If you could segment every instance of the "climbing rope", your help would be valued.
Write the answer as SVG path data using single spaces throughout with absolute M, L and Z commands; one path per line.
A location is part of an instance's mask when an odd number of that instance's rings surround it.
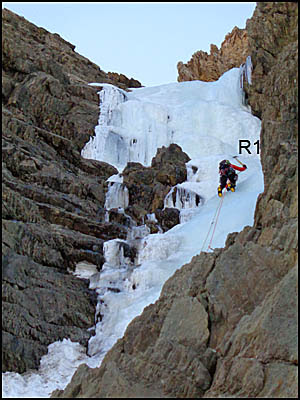
M 217 208 L 213 218 L 207 235 L 203 243 L 203 245 L 201 251 L 202 252 L 205 246 L 205 244 L 208 238 L 213 225 L 214 225 L 214 227 L 209 244 L 208 245 L 207 250 L 214 250 L 211 246 L 211 245 L 214 235 L 216 227 L 219 217 L 221 209 L 226 192 L 229 180 L 228 179 L 226 186 L 225 185 L 225 190 L 220 202 Z M 240 171 L 236 174 L 239 175 Z M 239 160 L 236 161 L 238 161 L 243 165 Z
M 211 247 L 211 245 L 214 235 L 217 224 L 221 209 L 223 202 L 224 197 L 225 197 L 226 192 L 225 190 L 224 194 L 221 199 L 220 204 L 218 208 L 218 211 L 214 227 L 212 234 L 211 239 L 208 246 L 208 250 L 214 250 Z M 227 189 L 227 185 L 226 184 L 225 189 Z
M 221 209 L 226 192 L 227 186 L 227 184 L 226 183 L 224 194 L 221 198 L 221 199 L 215 213 L 213 218 L 208 232 L 203 244 L 201 251 L 203 251 L 204 248 L 207 240 L 210 234 L 211 230 L 214 224 L 214 227 L 209 244 L 208 245 L 207 250 L 213 250 L 213 247 L 212 249 L 211 245 L 214 235 L 216 227 L 219 217 Z
M 202 252 L 204 248 L 209 235 L 214 223 L 215 219 L 215 218 L 220 207 L 221 201 L 216 209 L 216 211 L 213 218 L 209 229 L 206 237 L 203 243 L 203 245 L 201 249 L 201 253 Z

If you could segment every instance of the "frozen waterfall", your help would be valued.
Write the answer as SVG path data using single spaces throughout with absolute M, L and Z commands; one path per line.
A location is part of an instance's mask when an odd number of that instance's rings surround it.
M 98 125 L 95 129 L 95 137 L 91 138 L 82 151 L 82 157 L 100 160 L 104 160 L 122 170 L 129 161 L 139 162 L 145 165 L 150 165 L 153 155 L 155 155 L 157 148 L 171 143 L 171 132 L 168 126 L 169 117 L 165 108 L 158 104 L 153 103 L 142 102 L 136 99 L 131 99 L 130 94 L 114 86 L 106 84 L 99 93 L 100 101 L 100 115 Z M 141 114 L 145 114 L 147 118 L 141 118 Z
M 105 208 L 108 210 L 112 208 L 121 208 L 125 209 L 129 204 L 129 195 L 127 187 L 122 183 L 116 182 L 110 182 L 109 184 L 108 191 L 106 195 Z
M 94 137 L 86 144 L 81 156 L 107 162 L 115 166 L 121 172 L 128 161 L 137 161 L 148 167 L 158 148 L 173 143 L 178 144 L 192 159 L 186 164 L 188 180 L 171 191 L 165 200 L 165 204 L 181 208 L 182 223 L 164 233 L 150 234 L 146 227 L 132 226 L 126 240 L 117 239 L 105 243 L 105 264 L 99 274 L 90 264 L 84 272 L 85 263 L 81 262 L 76 272 L 83 277 L 89 276 L 91 288 L 95 289 L 98 295 L 98 303 L 95 318 L 96 335 L 90 338 L 87 356 L 84 347 L 65 339 L 50 345 L 48 354 L 43 357 L 38 371 L 29 371 L 23 375 L 7 372 L 3 374 L 3 397 L 49 397 L 54 389 L 64 389 L 79 365 L 85 363 L 91 367 L 99 367 L 106 353 L 124 333 L 129 323 L 142 312 L 145 307 L 158 299 L 163 284 L 179 268 L 200 252 L 219 201 L 216 191 L 219 182 L 218 165 L 220 160 L 229 159 L 234 163 L 233 155 L 240 155 L 240 160 L 249 167 L 239 175 L 236 192 L 226 194 L 214 238 L 213 247 L 224 247 L 228 233 L 241 231 L 246 225 L 252 225 L 257 197 L 263 190 L 263 177 L 259 154 L 251 147 L 251 153 L 239 154 L 239 140 L 247 140 L 252 144 L 259 139 L 261 121 L 252 115 L 250 108 L 243 104 L 243 92 L 240 86 L 240 70 L 235 68 L 225 73 L 217 82 L 190 81 L 135 89 L 130 92 L 125 92 L 111 85 L 98 84 L 104 87 L 100 92 L 100 115 Z M 107 208 L 127 206 L 128 198 L 121 178 L 118 174 L 108 180 L 110 185 L 106 201 Z

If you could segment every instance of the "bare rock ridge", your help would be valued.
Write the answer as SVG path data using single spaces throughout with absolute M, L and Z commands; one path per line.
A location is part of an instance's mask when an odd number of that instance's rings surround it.
M 178 76 L 177 80 L 179 82 L 195 80 L 199 80 L 209 82 L 218 80 L 222 74 L 232 68 L 237 67 L 244 63 L 249 53 L 248 36 L 246 30 L 235 27 L 225 38 L 221 45 L 220 51 L 216 45 L 211 44 L 210 49 L 210 54 L 201 50 L 194 53 L 189 61 L 185 64 L 181 61 L 177 63 Z
M 254 225 L 245 227 L 241 232 L 229 235 L 224 249 L 217 249 L 212 253 L 200 253 L 180 269 L 165 283 L 159 299 L 144 309 L 143 313 L 130 323 L 124 335 L 106 355 L 99 368 L 90 369 L 85 365 L 81 365 L 64 391 L 54 391 L 51 397 L 128 397 L 192 398 L 207 397 L 267 397 L 298 398 L 298 337 L 297 314 L 298 290 L 297 278 L 298 222 L 297 194 L 298 158 L 297 149 L 298 111 L 298 5 L 294 2 L 258 2 L 254 14 L 246 23 L 248 51 L 253 63 L 252 85 L 246 88 L 253 113 L 262 119 L 261 142 L 261 158 L 264 175 L 264 192 L 259 196 L 256 207 Z

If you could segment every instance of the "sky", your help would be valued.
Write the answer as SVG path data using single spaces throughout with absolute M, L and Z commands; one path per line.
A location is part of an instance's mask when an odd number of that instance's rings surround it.
M 177 62 L 187 63 L 195 52 L 201 50 L 210 53 L 210 44 L 216 44 L 219 49 L 225 37 L 234 27 L 245 28 L 246 20 L 252 17 L 256 2 L 42 2 L 3 2 L 1 7 L 11 10 L 34 24 L 47 30 L 52 33 L 58 33 L 62 38 L 75 45 L 75 51 L 95 63 L 105 72 L 115 72 L 140 81 L 143 86 L 155 86 L 177 81 Z

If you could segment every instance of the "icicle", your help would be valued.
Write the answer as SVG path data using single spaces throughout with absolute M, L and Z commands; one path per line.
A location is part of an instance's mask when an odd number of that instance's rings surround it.
M 110 163 L 118 165 L 123 162 L 123 158 L 127 159 L 126 150 L 124 147 L 123 139 L 116 130 L 116 127 L 120 125 L 120 113 L 118 106 L 127 100 L 126 92 L 112 85 L 106 84 L 100 84 L 104 88 L 98 93 L 100 101 L 100 113 L 97 126 L 95 128 L 95 136 L 90 138 L 89 142 L 84 147 L 81 152 L 82 157 L 86 158 L 95 159 L 101 161 L 105 160 Z
M 239 70 L 239 74 L 240 88 L 243 89 L 244 85 L 244 76 L 250 86 L 252 83 L 252 78 L 251 80 L 252 72 L 252 65 L 251 56 L 247 56 L 246 61 L 245 63 L 241 64 Z
M 252 65 L 251 56 L 248 56 L 246 60 L 245 70 L 246 74 L 247 81 L 251 86 L 252 82 Z
M 106 264 L 110 264 L 110 267 L 117 268 L 121 266 L 125 265 L 124 254 L 123 246 L 121 244 L 126 242 L 120 239 L 113 239 L 104 243 L 103 248 L 104 252 L 104 256 L 106 261 L 103 267 L 104 270 Z
M 244 63 L 240 65 L 239 70 L 239 76 L 240 88 L 243 89 L 243 79 L 245 67 L 245 64 Z
M 180 184 L 172 188 L 168 194 L 167 195 L 164 201 L 164 207 L 167 208 L 167 207 L 176 208 L 180 210 L 183 209 L 200 207 L 198 206 L 201 205 L 201 196 L 195 192 L 187 188 L 181 187 Z M 174 201 L 174 190 L 176 190 L 176 194 L 175 203 Z
M 105 208 L 108 210 L 114 208 L 121 208 L 126 209 L 124 208 L 128 207 L 129 201 L 129 193 L 127 188 L 124 184 L 117 182 L 110 182 L 109 185 L 108 191 L 106 194 Z
M 173 194 L 175 186 L 174 188 L 173 186 L 166 196 L 164 200 L 164 208 L 174 208 L 175 206 L 174 207 Z

